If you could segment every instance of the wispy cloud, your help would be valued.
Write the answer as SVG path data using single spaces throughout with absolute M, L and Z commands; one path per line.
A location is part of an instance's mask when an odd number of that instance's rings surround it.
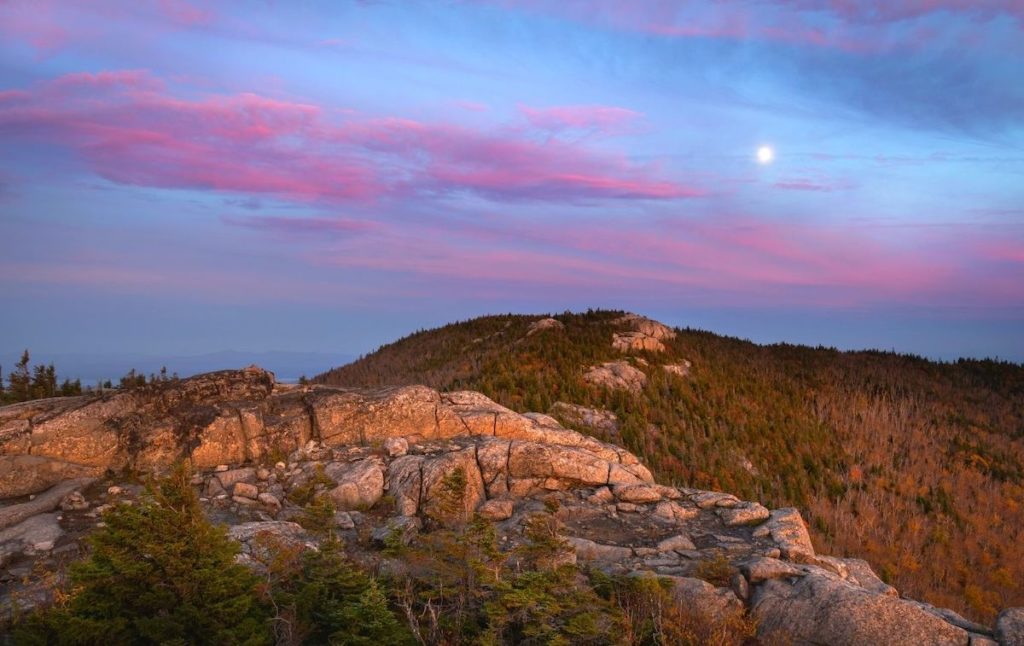
M 513 129 L 480 130 L 452 123 L 435 123 L 393 118 L 354 118 L 341 122 L 330 121 L 319 106 L 246 93 L 185 99 L 174 96 L 158 78 L 135 70 L 66 75 L 9 93 L 0 102 L 0 131 L 10 138 L 37 138 L 72 149 L 105 178 L 120 183 L 168 188 L 190 188 L 270 195 L 309 201 L 369 200 L 389 196 L 467 192 L 498 200 L 678 199 L 702 195 L 702 190 L 659 176 L 653 166 L 633 163 L 624 158 L 567 141 L 537 141 Z M 597 113 L 598 121 L 610 119 L 605 113 Z

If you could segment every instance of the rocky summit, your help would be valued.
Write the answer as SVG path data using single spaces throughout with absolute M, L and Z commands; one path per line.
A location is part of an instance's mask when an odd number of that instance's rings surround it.
M 328 496 L 336 509 L 333 524 L 348 546 L 381 544 L 397 536 L 404 542 L 439 528 L 458 527 L 476 514 L 493 521 L 505 549 L 522 542 L 526 520 L 539 509 L 553 510 L 568 558 L 614 574 L 664 577 L 678 597 L 708 613 L 748 613 L 757 623 L 758 639 L 764 643 L 827 644 L 1024 644 L 1024 610 L 1004 609 L 993 627 L 978 625 L 952 612 L 907 599 L 880 579 L 864 561 L 816 554 L 800 512 L 792 508 L 774 509 L 724 493 L 661 485 L 631 452 L 565 428 L 547 414 L 518 414 L 475 392 L 441 392 L 420 386 L 368 389 L 276 384 L 272 373 L 251 367 L 97 395 L 36 401 L 0 408 L 0 604 L 6 617 L 47 601 L 46 575 L 80 552 L 80 542 L 110 505 L 135 501 L 141 490 L 136 474 L 162 471 L 181 459 L 192 464 L 193 482 L 210 517 L 229 525 L 246 561 L 254 537 L 266 531 L 305 549 L 316 549 L 316 539 L 294 522 L 301 512 L 300 498 L 311 492 Z M 638 320 L 625 344 L 653 349 L 665 333 Z M 614 426 L 614 416 L 600 421 Z

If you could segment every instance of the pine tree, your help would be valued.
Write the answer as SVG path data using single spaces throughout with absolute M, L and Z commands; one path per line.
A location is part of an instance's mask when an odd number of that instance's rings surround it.
M 183 644 L 269 644 L 268 612 L 259 603 L 254 575 L 234 560 L 239 546 L 228 538 L 223 527 L 214 526 L 204 517 L 186 467 L 179 465 L 168 478 L 147 484 L 147 495 L 138 506 L 119 505 L 103 515 L 105 526 L 90 538 L 92 552 L 89 558 L 70 567 L 71 596 L 67 604 L 25 625 L 16 643 L 86 644 L 170 643 Z
M 9 377 L 10 390 L 9 397 L 12 401 L 17 402 L 27 401 L 31 398 L 29 366 L 30 359 L 29 350 L 24 350 L 20 360 L 16 365 Z

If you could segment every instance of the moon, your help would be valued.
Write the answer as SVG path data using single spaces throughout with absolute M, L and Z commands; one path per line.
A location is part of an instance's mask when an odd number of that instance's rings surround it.
M 760 147 L 759 147 L 756 154 L 757 160 L 760 164 L 768 164 L 773 161 L 775 154 L 772 147 L 765 145 Z

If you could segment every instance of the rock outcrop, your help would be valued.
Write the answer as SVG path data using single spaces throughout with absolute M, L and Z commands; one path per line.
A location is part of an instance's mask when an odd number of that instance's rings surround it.
M 316 541 L 294 522 L 310 499 L 329 497 L 337 510 L 331 522 L 348 544 L 410 542 L 421 531 L 460 526 L 477 513 L 493 522 L 505 549 L 515 548 L 531 515 L 552 509 L 570 558 L 618 575 L 668 577 L 677 599 L 710 616 L 747 612 L 758 621 L 758 636 L 764 643 L 897 644 L 1021 643 L 1022 610 L 1004 610 L 992 631 L 951 612 L 901 598 L 862 561 L 817 555 L 797 509 L 770 509 L 730 494 L 659 485 L 633 453 L 563 427 L 549 415 L 516 413 L 473 391 L 444 393 L 418 386 L 368 390 L 275 385 L 272 374 L 253 367 L 122 392 L 0 408 L 0 513 L 0 613 L 14 613 L 13 599 L 44 599 L 32 575 L 76 553 L 79 539 L 100 521 L 104 508 L 138 498 L 140 487 L 117 477 L 124 469 L 161 470 L 180 458 L 191 461 L 202 502 L 243 546 L 241 560 L 257 568 L 259 551 L 275 543 L 308 548 Z M 594 428 L 615 423 L 610 413 L 559 403 L 551 412 L 575 424 Z M 657 339 L 658 330 L 639 323 L 635 330 Z
M 584 374 L 584 378 L 588 383 L 614 390 L 619 389 L 628 391 L 632 393 L 639 393 L 643 388 L 647 380 L 646 374 L 625 361 L 608 362 L 592 367 Z
M 613 348 L 622 352 L 646 351 L 661 352 L 666 349 L 663 341 L 676 338 L 675 332 L 670 328 L 659 322 L 634 314 L 628 314 L 616 320 L 617 324 L 626 329 L 626 331 L 614 333 L 612 342 Z

